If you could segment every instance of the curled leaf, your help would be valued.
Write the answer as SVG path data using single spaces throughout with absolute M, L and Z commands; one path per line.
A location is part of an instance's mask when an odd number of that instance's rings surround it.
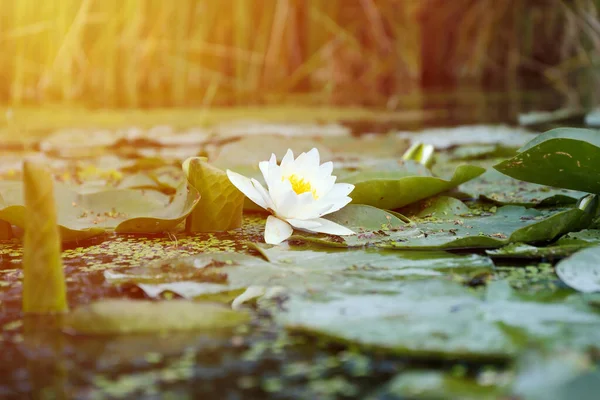
M 225 231 L 241 227 L 242 221 L 242 214 L 245 197 L 230 181 L 225 172 L 207 163 L 205 158 L 195 157 L 186 160 L 183 164 L 183 169 L 190 184 L 201 194 L 201 198 L 186 221 L 186 230 L 191 233 L 198 232 L 208 232 Z

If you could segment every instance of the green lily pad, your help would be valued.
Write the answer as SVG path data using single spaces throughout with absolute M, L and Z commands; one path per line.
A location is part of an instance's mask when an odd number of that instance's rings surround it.
M 470 208 L 461 201 L 452 197 L 442 196 L 437 196 L 419 202 L 406 207 L 401 210 L 403 215 L 410 216 L 410 218 L 432 218 L 449 219 L 457 216 L 469 214 L 471 213 Z
M 497 164 L 494 168 L 506 175 L 523 181 L 592 193 L 600 193 L 600 182 L 597 178 L 600 174 L 600 165 L 597 161 L 600 157 L 600 132 L 593 130 L 569 128 L 559 128 L 548 131 L 525 145 L 515 157 Z
M 410 140 L 413 143 L 419 142 L 432 144 L 438 149 L 446 149 L 458 146 L 477 144 L 483 145 L 496 144 L 501 144 L 505 146 L 518 148 L 534 138 L 535 134 L 522 128 L 515 128 L 502 125 L 474 125 L 472 126 L 462 126 L 451 128 L 437 128 L 427 129 L 421 132 L 401 132 L 397 134 L 399 138 Z
M 353 184 L 355 188 L 351 194 L 354 204 L 365 204 L 384 209 L 396 209 L 426 198 L 436 195 L 454 188 L 484 173 L 485 169 L 471 165 L 459 165 L 449 180 L 438 177 L 424 175 L 421 167 L 414 167 L 412 162 L 406 162 L 402 168 L 395 171 L 360 171 L 340 177 L 340 181 Z M 422 175 L 414 175 L 418 172 Z
M 525 126 L 544 125 L 561 122 L 566 125 L 568 121 L 573 123 L 581 122 L 585 114 L 585 110 L 578 108 L 564 108 L 551 111 L 535 111 L 519 114 L 518 119 L 519 124 Z
M 512 393 L 522 398 L 536 400 L 542 400 L 595 399 L 600 389 L 600 376 L 596 371 L 588 372 L 593 367 L 588 357 L 578 352 L 561 350 L 557 352 L 529 352 L 519 359 L 517 366 L 517 374 L 512 386 Z
M 470 145 L 465 145 L 455 148 L 448 153 L 448 157 L 453 160 L 459 160 L 468 161 L 485 159 L 496 158 L 505 158 L 514 156 L 518 147 L 521 146 L 511 147 L 506 147 L 500 144 L 472 144 Z
M 440 276 L 444 273 L 470 276 L 493 272 L 493 264 L 489 258 L 478 255 L 456 255 L 440 251 L 422 252 L 407 252 L 372 249 L 356 250 L 334 249 L 317 249 L 279 246 L 271 247 L 265 245 L 256 247 L 265 259 L 235 253 L 219 253 L 202 255 L 174 260 L 163 260 L 152 262 L 144 266 L 117 272 L 113 270 L 105 272 L 105 277 L 109 282 L 135 284 L 151 297 L 156 297 L 167 290 L 186 298 L 244 290 L 250 287 L 259 287 L 265 290 L 283 288 L 288 293 L 293 292 L 297 293 L 327 291 L 334 286 L 353 292 L 376 291 L 395 292 L 396 281 L 412 277 Z
M 307 152 L 315 147 L 318 149 L 322 160 L 329 160 L 333 157 L 331 151 L 326 147 L 317 143 L 313 140 L 305 138 L 296 137 L 292 138 L 278 135 L 255 135 L 245 137 L 233 142 L 226 144 L 220 148 L 217 155 L 208 158 L 211 164 L 221 169 L 232 169 L 239 173 L 241 166 L 254 167 L 258 168 L 258 163 L 265 160 L 269 160 L 272 153 L 281 159 L 289 148 L 294 151 L 295 156 L 303 152 Z
M 399 289 L 399 293 L 387 295 L 373 294 L 344 294 L 336 293 L 293 296 L 285 302 L 285 311 L 277 314 L 276 319 L 292 331 L 311 332 L 347 343 L 352 343 L 396 354 L 425 358 L 448 359 L 460 358 L 466 360 L 493 360 L 509 358 L 516 354 L 517 348 L 506 334 L 493 322 L 473 317 L 479 301 L 458 284 L 430 279 L 426 281 L 405 282 Z
M 67 316 L 66 327 L 78 333 L 100 335 L 134 333 L 144 334 L 155 333 L 163 333 L 173 331 L 192 331 L 203 330 L 212 331 L 216 329 L 233 328 L 248 321 L 250 315 L 215 304 L 191 302 L 183 300 L 178 300 L 155 302 L 134 300 L 103 300 L 77 309 Z
M 512 243 L 499 249 L 491 250 L 487 250 L 486 253 L 494 258 L 528 258 L 532 259 L 541 258 L 546 258 L 553 259 L 566 257 L 584 248 L 600 244 L 600 230 L 587 229 L 577 232 L 572 232 L 563 236 L 551 245 L 543 247 L 538 247 L 521 243 Z
M 600 292 L 600 246 L 595 246 L 576 253 L 570 257 L 559 262 L 556 268 L 556 272 L 563 282 L 575 289 L 581 292 L 589 293 L 596 292 Z
M 436 204 L 437 216 L 426 218 L 414 218 L 411 224 L 394 224 L 389 229 L 376 231 L 369 227 L 356 226 L 352 221 L 352 215 L 344 215 L 344 219 L 336 212 L 327 217 L 335 222 L 344 224 L 355 231 L 357 235 L 343 237 L 297 232 L 292 236 L 292 240 L 318 243 L 329 246 L 342 247 L 352 247 L 368 245 L 375 245 L 380 247 L 402 249 L 452 249 L 475 248 L 496 248 L 514 242 L 531 243 L 549 241 L 567 232 L 585 228 L 591 217 L 582 210 L 574 208 L 551 210 L 540 210 L 514 206 L 506 206 L 498 208 L 495 213 L 470 214 L 455 216 L 453 211 L 457 206 L 457 199 L 443 198 Z
M 482 299 L 461 286 L 450 282 L 431 278 L 427 280 L 398 282 L 398 289 L 395 293 L 371 294 L 342 292 L 310 293 L 299 295 L 292 294 L 275 318 L 292 331 L 310 332 L 337 341 L 378 349 L 395 354 L 438 359 L 459 358 L 463 360 L 482 360 L 511 358 L 530 342 L 543 343 L 548 346 L 579 349 L 597 345 L 600 316 L 589 307 L 585 307 L 578 303 L 555 303 L 524 301 L 504 293 L 489 295 Z
M 129 189 L 115 189 L 81 194 L 58 182 L 55 185 L 55 196 L 61 237 L 64 242 L 80 240 L 98 235 L 108 230 L 114 230 L 121 233 L 154 233 L 172 230 L 184 220 L 199 200 L 199 193 L 192 187 L 188 187 L 187 182 L 181 182 L 172 198 L 155 191 L 141 191 Z M 23 229 L 25 216 L 25 210 L 21 182 L 9 181 L 1 181 L 0 186 L 0 219 Z
M 242 225 L 242 212 L 245 196 L 230 181 L 225 172 L 207 163 L 205 158 L 193 157 L 183 162 L 183 169 L 189 182 L 202 196 L 196 205 L 194 210 L 186 220 L 186 232 L 208 232 L 225 231 L 238 228 Z
M 366 399 L 399 398 L 441 400 L 496 400 L 502 397 L 506 390 L 498 385 L 490 384 L 481 384 L 469 377 L 457 377 L 450 374 L 434 370 L 414 370 L 400 373 L 374 395 Z
M 586 195 L 585 192 L 576 191 L 540 185 L 511 178 L 495 170 L 488 170 L 481 176 L 471 181 L 467 182 L 460 187 L 461 191 L 467 193 L 473 198 L 479 197 L 500 205 L 546 206 L 555 205 L 564 205 L 576 203 L 578 199 Z
M 486 254 L 495 259 L 516 259 L 538 259 L 543 258 L 554 259 L 566 257 L 581 249 L 581 245 L 573 245 L 553 246 L 539 247 L 522 243 L 512 243 L 498 249 L 486 250 Z

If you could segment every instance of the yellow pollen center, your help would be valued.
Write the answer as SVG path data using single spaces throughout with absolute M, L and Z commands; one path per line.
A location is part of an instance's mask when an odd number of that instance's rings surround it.
M 296 194 L 300 194 L 308 192 L 312 193 L 314 199 L 318 199 L 317 198 L 316 190 L 312 188 L 310 182 L 305 181 L 304 178 L 301 178 L 294 174 L 286 178 L 290 181 L 292 188 Z

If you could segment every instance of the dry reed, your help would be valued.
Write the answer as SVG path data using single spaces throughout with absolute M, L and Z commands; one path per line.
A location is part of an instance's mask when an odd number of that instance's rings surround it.
M 582 78 L 598 80 L 593 53 L 600 48 L 600 33 L 596 16 L 600 0 L 222 0 L 180 0 L 171 2 L 154 0 L 9 0 L 3 2 L 0 14 L 0 103 L 16 106 L 55 103 L 115 108 L 176 107 L 223 105 L 255 105 L 285 103 L 389 106 L 418 105 L 422 88 L 443 88 L 469 86 L 515 91 L 523 90 L 540 76 L 574 101 L 583 101 L 572 87 L 573 80 L 583 89 Z

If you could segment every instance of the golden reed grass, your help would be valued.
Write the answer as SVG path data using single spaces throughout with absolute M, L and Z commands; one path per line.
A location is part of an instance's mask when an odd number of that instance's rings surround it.
M 386 105 L 395 109 L 399 98 L 419 94 L 421 88 L 467 84 L 515 89 L 522 86 L 527 73 L 544 77 L 559 89 L 569 91 L 573 73 L 590 66 L 583 56 L 591 51 L 583 43 L 598 44 L 600 33 L 593 17 L 598 10 L 599 0 L 238 0 L 4 0 L 0 8 L 0 102 L 14 106 L 55 103 L 105 107 L 142 107 L 282 104 Z

